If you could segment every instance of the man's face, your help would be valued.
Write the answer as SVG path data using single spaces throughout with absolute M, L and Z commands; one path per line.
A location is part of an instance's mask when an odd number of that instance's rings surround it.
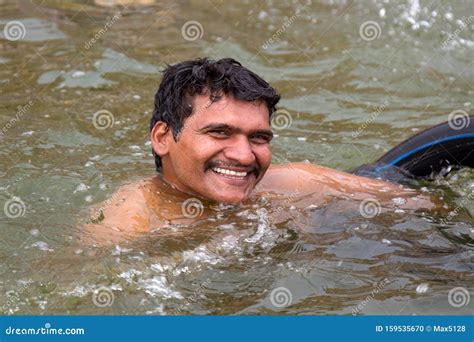
M 193 104 L 193 113 L 185 122 L 177 143 L 168 131 L 169 153 L 162 158 L 163 166 L 163 172 L 165 179 L 182 191 L 195 194 L 213 201 L 228 203 L 237 203 L 246 199 L 254 187 L 262 178 L 271 163 L 271 152 L 269 143 L 272 137 L 271 129 L 269 123 L 269 111 L 263 102 L 249 102 L 238 100 L 229 96 L 223 96 L 217 102 L 211 103 L 208 96 L 204 95 L 195 96 Z

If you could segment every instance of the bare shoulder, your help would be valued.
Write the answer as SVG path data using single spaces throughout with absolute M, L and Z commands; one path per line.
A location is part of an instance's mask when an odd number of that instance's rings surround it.
M 111 197 L 103 202 L 96 205 L 89 211 L 89 218 L 83 227 L 82 241 L 104 244 L 105 242 L 117 243 L 141 232 L 145 232 L 149 231 L 150 221 L 149 209 L 147 205 L 145 189 L 147 185 L 147 179 L 124 185 L 117 189 Z

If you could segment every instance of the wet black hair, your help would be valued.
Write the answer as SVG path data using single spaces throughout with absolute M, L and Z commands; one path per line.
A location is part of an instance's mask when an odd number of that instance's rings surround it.
M 154 108 L 150 124 L 150 131 L 158 121 L 164 122 L 172 132 L 174 140 L 178 141 L 180 133 L 184 125 L 185 120 L 193 114 L 193 100 L 195 96 L 209 93 L 211 103 L 218 101 L 221 96 L 230 95 L 240 100 L 252 102 L 257 101 L 262 101 L 267 105 L 270 119 L 280 98 L 275 89 L 264 80 L 232 58 L 226 58 L 215 61 L 208 58 L 199 58 L 193 60 L 185 61 L 172 65 L 168 65 L 164 71 L 163 77 L 155 97 Z M 161 172 L 162 168 L 161 158 L 154 151 L 156 171 Z

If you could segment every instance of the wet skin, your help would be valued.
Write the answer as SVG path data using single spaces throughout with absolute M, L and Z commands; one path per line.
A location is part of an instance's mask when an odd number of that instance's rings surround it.
M 174 140 L 172 133 L 163 123 L 157 123 L 151 133 L 152 148 L 162 158 L 163 174 L 135 183 L 123 186 L 105 203 L 97 205 L 92 215 L 95 223 L 86 225 L 84 240 L 96 242 L 117 242 L 155 229 L 166 222 L 191 224 L 193 220 L 183 215 L 182 205 L 187 199 L 195 198 L 205 203 L 226 203 L 235 204 L 252 202 L 262 196 L 271 201 L 289 206 L 295 203 L 287 199 L 304 198 L 296 204 L 302 208 L 311 205 L 320 205 L 336 199 L 351 199 L 356 204 L 367 198 L 376 198 L 382 205 L 389 204 L 394 197 L 402 197 L 407 200 L 402 209 L 433 209 L 437 206 L 430 198 L 392 183 L 358 176 L 308 163 L 271 164 L 270 141 L 272 137 L 267 107 L 262 103 L 241 101 L 230 97 L 223 97 L 218 101 L 211 104 L 207 95 L 196 96 L 193 104 L 194 112 L 186 121 L 178 140 Z M 102 212 L 98 221 L 98 212 Z

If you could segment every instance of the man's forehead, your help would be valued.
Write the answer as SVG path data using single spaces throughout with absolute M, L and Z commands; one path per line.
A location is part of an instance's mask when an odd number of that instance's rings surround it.
M 241 124 L 262 125 L 268 128 L 269 122 L 269 115 L 267 105 L 262 101 L 245 101 L 236 99 L 231 96 L 223 96 L 217 100 L 212 101 L 209 95 L 200 95 L 195 97 L 193 105 L 193 112 L 189 119 L 190 122 L 197 123 L 202 126 L 210 122 L 219 122 L 231 124 Z

